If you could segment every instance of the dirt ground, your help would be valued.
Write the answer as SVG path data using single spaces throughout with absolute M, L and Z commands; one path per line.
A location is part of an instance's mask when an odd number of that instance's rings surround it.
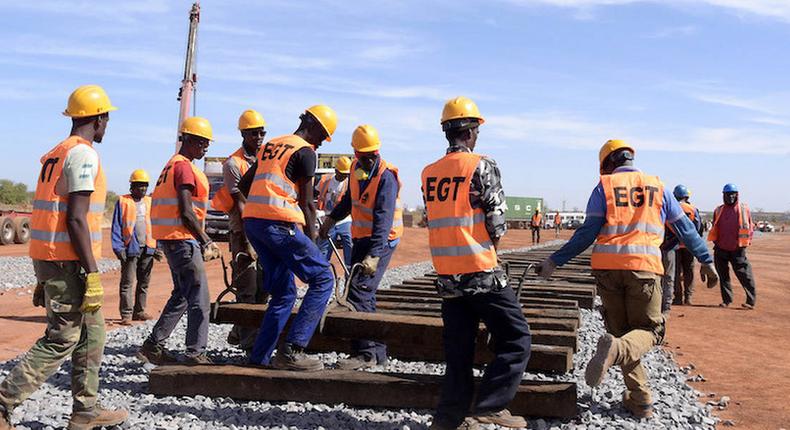
M 744 300 L 744 293 L 733 276 L 736 299 L 733 307 L 724 310 L 717 307 L 721 300 L 718 288 L 709 290 L 699 283 L 696 287 L 693 306 L 675 306 L 671 312 L 668 328 L 667 349 L 673 352 L 681 366 L 692 362 L 696 367 L 695 372 L 703 375 L 707 381 L 692 384 L 702 393 L 716 393 L 716 401 L 725 394 L 733 400 L 726 410 L 716 412 L 721 418 L 734 420 L 738 429 L 777 429 L 789 426 L 790 408 L 786 407 L 790 394 L 790 321 L 785 312 L 790 306 L 790 297 L 786 290 L 785 274 L 778 264 L 790 261 L 790 233 L 775 233 L 757 238 L 749 253 L 757 281 L 758 300 L 756 311 L 744 311 L 737 308 Z M 13 290 L 0 296 L 0 317 L 4 329 L 0 333 L 0 360 L 7 360 L 25 352 L 45 330 L 44 309 L 32 307 L 30 294 L 19 295 Z M 426 229 L 408 228 L 391 262 L 391 267 L 429 260 Z M 158 315 L 169 296 L 172 285 L 167 263 L 155 264 L 149 294 L 148 312 Z M 108 329 L 118 328 L 118 271 L 101 275 L 106 294 L 104 308 Z M 510 230 L 502 243 L 502 250 L 531 245 L 530 232 L 525 230 Z M 220 263 L 215 260 L 206 266 L 212 299 L 224 288 Z M 18 256 L 28 254 L 26 245 L 0 246 L 0 256 Z M 109 240 L 105 240 L 104 257 L 112 257 Z M 543 241 L 553 240 L 553 232 L 543 230 Z M 560 238 L 567 239 L 572 232 L 563 230 Z

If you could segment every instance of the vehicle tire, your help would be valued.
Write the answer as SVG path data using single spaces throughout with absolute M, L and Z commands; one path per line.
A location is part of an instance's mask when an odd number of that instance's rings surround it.
M 26 217 L 20 217 L 15 219 L 15 237 L 14 242 L 18 244 L 24 244 L 29 242 L 31 233 L 30 230 L 30 219 Z
M 523 230 L 527 228 L 527 226 L 526 222 L 522 221 L 521 220 L 518 224 L 518 228 Z
M 0 242 L 4 245 L 9 245 L 14 243 L 15 233 L 16 235 L 15 226 L 13 220 L 9 217 L 5 217 L 0 220 Z

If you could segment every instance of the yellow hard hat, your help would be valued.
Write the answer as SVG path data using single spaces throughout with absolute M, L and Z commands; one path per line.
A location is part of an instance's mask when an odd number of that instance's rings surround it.
M 148 183 L 150 182 L 150 178 L 148 174 L 145 170 L 141 169 L 137 169 L 132 172 L 132 173 L 130 177 L 129 182 L 143 182 Z
M 605 159 L 612 153 L 620 149 L 628 149 L 635 153 L 635 151 L 633 147 L 622 140 L 616 139 L 611 139 L 606 142 L 601 148 L 599 154 L 599 165 L 602 167 Z
M 352 135 L 352 141 L 351 143 L 354 150 L 358 152 L 371 152 L 376 151 L 381 147 L 381 143 L 378 132 L 372 125 L 361 125 L 355 129 Z
M 444 106 L 440 123 L 441 122 L 443 124 L 448 121 L 457 119 L 468 118 L 477 119 L 479 124 L 483 124 L 485 122 L 483 117 L 482 117 L 476 104 L 470 99 L 464 96 L 460 96 L 452 99 L 448 100 Z
M 213 134 L 212 127 L 209 121 L 202 117 L 187 117 L 182 123 L 180 131 L 183 135 L 185 133 L 205 138 L 213 141 Z
M 265 127 L 266 123 L 264 119 L 260 113 L 254 110 L 248 109 L 250 110 L 245 110 L 239 118 L 238 123 L 238 129 L 241 130 L 260 128 Z
M 335 111 L 327 105 L 316 105 L 306 109 L 306 113 L 308 112 L 314 116 L 323 127 L 327 134 L 326 141 L 332 141 L 331 137 L 335 131 L 337 126 L 337 116 Z
M 337 160 L 335 167 L 338 172 L 346 174 L 350 173 L 351 161 L 352 160 L 348 157 L 342 157 Z
M 83 85 L 74 90 L 69 97 L 66 110 L 62 113 L 65 117 L 80 118 L 94 116 L 117 110 L 117 107 L 113 106 L 108 96 L 102 87 L 95 85 Z

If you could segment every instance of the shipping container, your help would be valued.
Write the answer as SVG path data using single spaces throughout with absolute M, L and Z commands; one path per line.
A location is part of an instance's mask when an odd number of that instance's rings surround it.
M 505 218 L 509 228 L 519 228 L 524 229 L 529 227 L 529 223 L 535 210 L 543 211 L 543 198 L 537 197 L 520 197 L 506 196 L 507 207 L 508 207 L 505 213 Z

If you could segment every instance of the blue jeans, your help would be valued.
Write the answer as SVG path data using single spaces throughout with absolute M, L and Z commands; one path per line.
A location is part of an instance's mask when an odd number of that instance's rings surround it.
M 269 364 L 271 356 L 281 333 L 289 319 L 297 296 L 294 274 L 310 286 L 290 327 L 286 342 L 296 345 L 303 348 L 307 346 L 325 310 L 334 288 L 334 279 L 328 263 L 317 247 L 295 224 L 261 219 L 248 218 L 243 221 L 247 237 L 259 256 L 259 262 L 264 272 L 263 289 L 270 294 L 270 300 L 250 357 L 250 364 Z
M 187 314 L 186 355 L 197 356 L 205 352 L 208 336 L 210 301 L 208 287 L 201 250 L 197 242 L 193 240 L 160 240 L 161 244 L 165 254 L 171 271 L 174 287 L 173 291 L 147 341 L 162 346 L 186 311 Z
M 395 248 L 394 244 L 389 244 L 380 258 L 376 272 L 372 275 L 357 274 L 352 280 L 348 296 L 348 300 L 358 312 L 376 312 L 376 292 L 380 282 L 389 264 Z M 362 339 L 354 339 L 352 343 L 352 350 L 354 355 L 363 355 L 369 358 L 374 357 L 380 365 L 386 363 L 387 359 L 386 345 L 377 341 Z M 370 238 L 354 239 L 352 259 L 354 264 L 359 263 L 369 254 L 371 245 Z
M 337 246 L 339 240 L 342 247 L 344 263 L 349 270 L 352 264 L 352 246 L 351 225 L 350 221 L 342 224 L 334 226 L 329 232 L 329 238 L 334 241 L 336 246 Z M 319 244 L 319 248 L 326 258 L 330 262 L 333 253 L 329 240 L 320 240 Z

